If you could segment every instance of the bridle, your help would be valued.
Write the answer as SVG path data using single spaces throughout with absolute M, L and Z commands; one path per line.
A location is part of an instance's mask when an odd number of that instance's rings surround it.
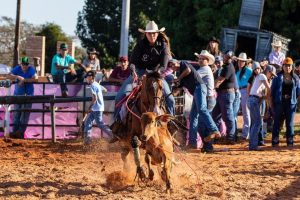
M 148 91 L 153 88 L 154 92 L 154 96 L 152 98 L 154 99 L 154 103 L 157 104 L 158 102 L 159 106 L 160 107 L 161 107 L 162 101 L 162 97 L 158 96 L 159 89 L 159 85 L 158 81 L 163 79 L 160 78 L 152 78 L 155 80 L 151 82 L 150 87 L 149 86 L 146 82 L 145 90 L 146 88 L 146 92 L 147 100 L 150 104 L 150 99 L 148 98 L 150 98 L 148 94 Z M 148 76 L 147 79 L 149 79 Z

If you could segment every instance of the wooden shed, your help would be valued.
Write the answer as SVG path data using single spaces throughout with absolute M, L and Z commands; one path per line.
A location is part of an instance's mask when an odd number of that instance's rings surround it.
M 273 32 L 265 30 L 260 30 L 260 27 L 263 9 L 264 4 L 264 0 L 243 0 L 241 10 L 240 12 L 239 25 L 237 29 L 223 28 L 221 32 L 221 43 L 222 51 L 233 50 L 237 55 L 241 52 L 246 52 L 248 56 L 258 61 L 265 57 L 268 57 L 269 53 L 271 52 L 272 48 L 271 44 L 276 41 L 281 40 L 283 45 L 282 50 L 285 54 L 288 50 L 288 45 L 291 40 L 287 38 Z

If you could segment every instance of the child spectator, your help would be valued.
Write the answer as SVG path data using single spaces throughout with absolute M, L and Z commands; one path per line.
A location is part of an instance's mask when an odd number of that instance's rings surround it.
M 92 137 L 91 131 L 93 124 L 94 120 L 95 120 L 98 127 L 105 132 L 109 136 L 111 136 L 111 131 L 108 126 L 105 125 L 102 117 L 104 109 L 104 102 L 101 87 L 94 79 L 95 77 L 95 72 L 93 71 L 88 71 L 85 77 L 88 84 L 90 84 L 90 87 L 92 95 L 92 100 L 91 104 L 89 108 L 88 115 L 85 121 L 84 128 L 84 144 L 89 145 L 90 145 L 92 141 L 91 137 Z

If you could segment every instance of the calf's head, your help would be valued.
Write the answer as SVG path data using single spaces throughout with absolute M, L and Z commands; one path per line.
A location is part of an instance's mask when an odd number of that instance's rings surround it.
M 166 123 L 173 119 L 173 116 L 165 114 L 166 115 L 163 115 L 157 116 L 156 113 L 152 112 L 147 112 L 142 114 L 141 119 L 142 134 L 141 139 L 144 141 L 146 141 L 157 133 L 158 129 L 157 128 L 158 124 Z

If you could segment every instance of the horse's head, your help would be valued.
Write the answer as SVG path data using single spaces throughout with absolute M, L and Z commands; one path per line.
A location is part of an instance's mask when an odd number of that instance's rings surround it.
M 143 78 L 142 87 L 142 94 L 141 98 L 142 102 L 146 108 L 146 111 L 151 111 L 157 113 L 158 115 L 162 114 L 162 108 L 163 88 L 163 80 L 160 75 L 159 73 L 155 72 L 154 73 L 148 74 Z

